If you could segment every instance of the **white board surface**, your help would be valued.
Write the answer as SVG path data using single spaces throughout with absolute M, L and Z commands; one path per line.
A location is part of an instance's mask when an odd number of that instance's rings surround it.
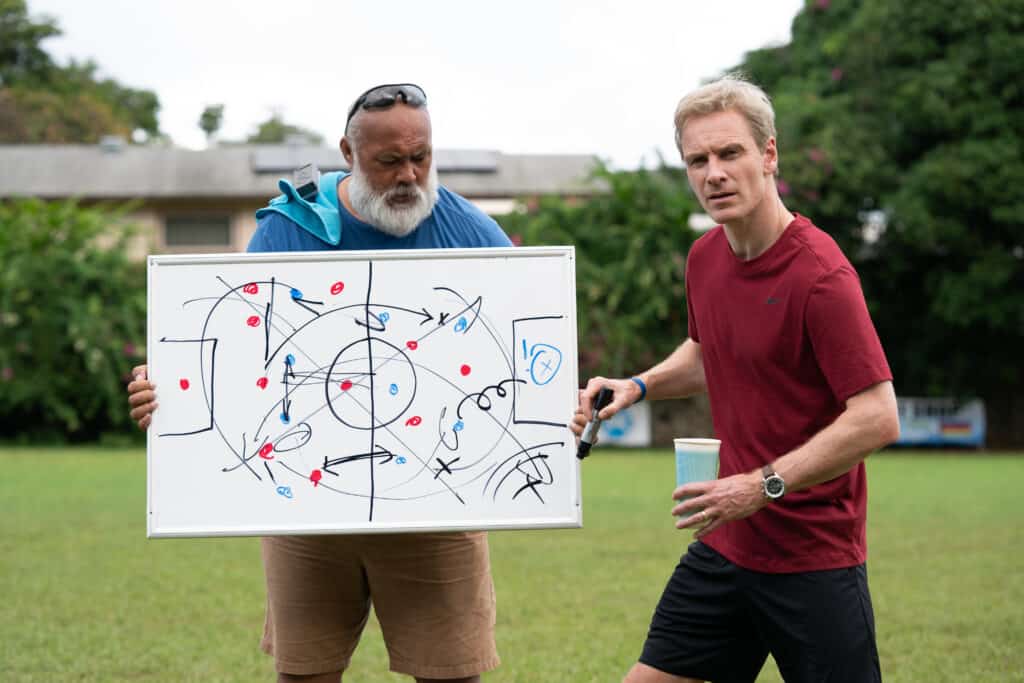
M 148 533 L 149 537 L 390 532 L 471 529 L 574 527 L 581 526 L 580 476 L 569 421 L 575 408 L 578 385 L 574 253 L 571 247 L 366 251 L 148 257 L 148 362 L 159 405 L 147 434 Z

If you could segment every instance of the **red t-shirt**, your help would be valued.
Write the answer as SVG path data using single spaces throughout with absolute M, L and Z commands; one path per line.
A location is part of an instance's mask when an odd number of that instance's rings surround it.
M 721 440 L 720 477 L 753 471 L 802 445 L 839 416 L 850 396 L 892 377 L 880 341 L 869 316 L 857 274 L 831 237 L 798 214 L 767 252 L 747 262 L 735 257 L 720 225 L 693 243 L 686 266 L 689 337 L 700 343 L 715 432 Z M 839 568 L 865 562 L 866 479 L 863 461 L 842 476 L 801 491 L 789 493 L 745 519 L 729 522 L 706 536 L 705 542 L 738 566 L 758 571 L 780 573 Z

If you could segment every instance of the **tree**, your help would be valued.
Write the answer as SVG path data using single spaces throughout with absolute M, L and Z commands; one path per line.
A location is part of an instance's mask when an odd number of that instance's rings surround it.
M 1024 48 L 1024 2 L 1017 0 L 894 2 L 883 0 L 814 0 L 794 19 L 791 44 L 749 53 L 740 67 L 773 96 L 777 109 L 783 187 L 790 207 L 807 214 L 838 239 L 857 266 L 901 394 L 984 396 L 989 407 L 992 443 L 1024 442 L 1024 399 L 1019 388 L 1024 378 L 1024 229 L 1024 89 L 1018 71 Z M 871 221 L 885 228 L 878 234 L 865 233 L 864 224 Z M 1016 403 L 1016 417 L 999 413 Z
M 0 137 L 0 143 L 32 143 L 97 142 L 103 135 L 118 134 L 130 139 L 139 130 L 149 138 L 160 135 L 158 122 L 159 100 L 153 92 L 125 87 L 113 80 L 99 77 L 97 65 L 90 60 L 79 62 L 73 60 L 66 66 L 57 65 L 41 46 L 41 41 L 61 33 L 54 19 L 46 17 L 35 19 L 29 17 L 24 0 L 0 0 Z
M 0 89 L 0 142 L 32 143 L 96 142 L 102 134 L 116 134 L 127 136 L 132 132 L 124 123 L 116 119 L 109 107 L 88 93 L 83 93 L 73 96 L 62 96 L 56 93 L 38 90 L 24 90 Z
M 279 144 L 296 141 L 300 141 L 304 144 L 315 145 L 323 145 L 324 137 L 314 131 L 284 122 L 279 113 L 274 112 L 268 120 L 258 125 L 256 132 L 249 136 L 246 141 L 251 144 Z
M 99 78 L 98 67 L 91 59 L 80 63 L 72 59 L 68 66 L 62 68 L 58 71 L 53 87 L 71 98 L 80 93 L 86 93 L 107 105 L 113 116 L 133 132 L 139 130 L 151 137 L 160 135 L 158 119 L 159 100 L 156 94 L 150 91 L 122 86 L 113 79 Z
M 576 250 L 577 312 L 581 379 L 597 374 L 620 376 L 644 369 L 663 359 L 685 338 L 687 326 L 684 281 L 685 256 L 698 234 L 688 227 L 688 218 L 699 208 L 687 187 L 683 170 L 669 167 L 631 172 L 613 172 L 601 165 L 594 172 L 594 183 L 606 190 L 582 201 L 569 201 L 554 197 L 543 198 L 536 209 L 523 215 L 503 217 L 502 224 L 509 233 L 519 234 L 526 245 L 573 244 Z
M 199 125 L 206 135 L 208 145 L 222 125 L 224 106 L 223 104 L 216 104 L 205 107 L 201 114 L 199 121 Z
M 7 87 L 43 78 L 47 78 L 56 67 L 49 55 L 39 46 L 43 40 L 61 34 L 54 19 L 46 17 L 36 20 L 29 19 L 24 0 L 0 0 L 0 87 Z

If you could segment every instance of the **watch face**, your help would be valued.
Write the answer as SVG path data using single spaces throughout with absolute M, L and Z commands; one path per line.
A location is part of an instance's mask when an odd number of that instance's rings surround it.
M 765 479 L 765 490 L 768 496 L 773 498 L 781 496 L 784 492 L 785 488 L 783 480 L 777 476 L 773 476 Z

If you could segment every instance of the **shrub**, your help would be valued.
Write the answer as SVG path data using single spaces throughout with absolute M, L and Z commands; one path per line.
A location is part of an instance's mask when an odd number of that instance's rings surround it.
M 501 222 L 509 233 L 520 235 L 523 245 L 575 245 L 576 260 L 576 282 L 579 355 L 581 381 L 596 374 L 617 377 L 645 370 L 664 358 L 686 338 L 687 328 L 684 274 L 686 254 L 698 234 L 687 225 L 691 213 L 700 209 L 686 185 L 685 171 L 663 165 L 655 170 L 613 171 L 599 165 L 593 177 L 606 190 L 580 202 L 570 202 L 554 197 L 543 198 L 536 209 Z
M 145 358 L 146 293 L 144 264 L 130 261 L 125 250 L 134 229 L 124 221 L 125 208 L 82 207 L 73 201 L 45 202 L 34 198 L 0 202 L 0 260 L 5 265 L 0 273 L 0 438 L 39 441 L 92 440 L 114 430 L 130 432 L 124 384 L 131 366 Z

